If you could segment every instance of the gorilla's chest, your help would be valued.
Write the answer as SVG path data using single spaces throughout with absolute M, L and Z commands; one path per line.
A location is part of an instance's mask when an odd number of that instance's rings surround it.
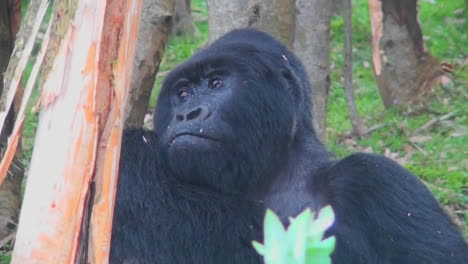
M 174 217 L 172 222 L 165 227 L 160 226 L 158 240 L 160 246 L 156 246 L 157 258 L 163 263 L 169 263 L 162 260 L 172 259 L 171 263 L 260 263 L 257 253 L 255 253 L 252 247 L 251 241 L 259 238 L 256 235 L 257 230 L 255 220 L 238 215 L 229 217 L 211 216 L 206 215 L 197 217 L 193 215 L 191 217 L 178 215 Z
M 159 208 L 153 231 L 157 245 L 154 246 L 156 263 L 260 263 L 259 255 L 253 250 L 251 241 L 260 239 L 263 210 L 247 202 L 220 201 L 214 202 L 210 199 L 206 202 L 182 200 L 175 207 L 169 206 L 163 206 Z

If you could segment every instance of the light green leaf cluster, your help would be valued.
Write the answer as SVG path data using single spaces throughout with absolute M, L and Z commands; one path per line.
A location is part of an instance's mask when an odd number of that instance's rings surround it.
M 264 245 L 254 240 L 253 245 L 259 254 L 263 255 L 266 264 L 331 264 L 330 256 L 334 249 L 335 245 L 335 237 L 329 237 L 323 240 L 322 239 L 325 232 L 334 222 L 334 214 L 331 206 L 327 206 L 319 211 L 317 219 L 309 208 L 294 218 L 290 218 L 290 224 L 286 231 L 279 218 L 273 211 L 267 210 L 264 222 Z

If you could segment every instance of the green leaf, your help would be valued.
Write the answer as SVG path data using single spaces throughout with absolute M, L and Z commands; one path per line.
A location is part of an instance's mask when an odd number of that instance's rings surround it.
M 289 245 L 295 245 L 292 249 L 292 258 L 296 261 L 295 263 L 305 263 L 305 257 L 306 245 L 308 226 L 312 218 L 312 213 L 309 208 L 305 210 L 295 218 L 291 218 L 290 221 L 291 223 L 287 231 Z
M 256 241 L 252 241 L 252 244 L 255 249 L 259 254 L 263 256 L 263 254 L 264 256 L 266 251 L 264 245 Z
M 316 241 L 320 241 L 318 240 L 322 239 L 323 235 L 328 228 L 332 226 L 335 220 L 333 211 L 331 207 L 332 206 L 326 206 L 320 210 L 317 219 L 314 220 L 309 226 L 308 232 L 309 240 Z
M 265 264 L 331 264 L 330 256 L 334 249 L 335 245 L 335 238 L 332 237 L 322 240 L 323 235 L 326 231 L 334 222 L 334 216 L 332 208 L 329 205 L 319 211 L 317 219 L 314 220 L 314 215 L 308 208 L 294 218 L 290 218 L 290 224 L 288 229 L 286 230 L 278 216 L 275 213 L 268 209 L 265 216 L 264 223 L 264 244 L 254 241 L 252 243 L 257 252 L 264 256 Z
M 282 261 L 286 256 L 284 249 L 281 244 L 287 241 L 286 231 L 282 223 L 277 215 L 272 211 L 268 209 L 265 216 L 264 225 L 264 243 L 265 253 L 264 255 L 266 263 L 283 263 Z

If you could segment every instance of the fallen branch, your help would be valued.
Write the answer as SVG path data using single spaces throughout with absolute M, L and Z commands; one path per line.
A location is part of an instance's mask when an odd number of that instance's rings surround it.
M 443 121 L 452 118 L 457 112 L 458 111 L 453 111 L 445 115 L 432 119 L 426 123 L 422 126 L 414 130 L 413 134 L 418 134 L 424 132 L 422 131 L 430 130 L 430 129 L 441 121 Z

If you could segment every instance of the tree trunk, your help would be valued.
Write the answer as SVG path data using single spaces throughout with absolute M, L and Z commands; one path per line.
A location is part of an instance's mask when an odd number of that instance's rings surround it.
M 313 107 L 314 125 L 317 134 L 322 141 L 325 141 L 326 131 L 326 122 L 328 98 L 330 87 L 330 23 L 333 11 L 333 1 L 329 0 L 296 0 L 297 19 L 296 24 L 296 36 L 294 44 L 295 52 L 302 61 L 307 71 L 311 84 L 313 95 L 312 99 Z
M 5 179 L 2 184 L 0 180 L 0 241 L 13 232 L 16 228 L 17 223 L 21 197 L 21 184 L 24 174 L 24 167 L 21 161 L 21 151 L 19 146 L 18 150 L 8 171 Z M 13 47 L 14 40 L 19 28 L 19 21 L 21 14 L 20 1 L 15 0 L 11 1 L 2 1 L 0 4 L 0 96 L 4 90 L 3 74 L 7 67 Z M 5 121 L 0 139 L 0 157 L 3 158 L 7 146 L 8 138 L 13 128 L 16 106 L 10 109 Z
M 168 37 L 174 9 L 174 0 L 144 0 L 138 36 L 137 48 L 134 60 L 134 68 L 132 76 L 130 95 L 125 114 L 126 126 L 131 127 L 142 127 L 144 122 L 144 118 L 148 110 L 149 99 L 153 88 L 157 71 L 158 71 L 162 56 Z
M 350 121 L 351 121 L 353 133 L 356 136 L 360 136 L 364 131 L 365 127 L 359 115 L 356 105 L 354 96 L 353 83 L 353 67 L 352 44 L 352 0 L 344 0 L 343 13 L 345 27 L 344 38 L 344 86 L 346 97 Z
M 108 263 L 113 212 L 117 183 L 121 136 L 133 65 L 142 1 L 108 0 L 69 0 L 55 2 L 53 18 L 57 22 L 50 25 L 43 42 L 38 61 L 42 62 L 45 52 L 54 53 L 49 56 L 50 64 L 43 65 L 49 70 L 44 72 L 45 80 L 39 85 L 41 89 L 40 103 L 41 111 L 36 137 L 13 254 L 12 263 L 72 263 L 83 259 L 90 263 Z M 79 240 L 84 221 L 83 216 L 86 209 L 88 199 L 92 205 L 89 214 L 89 241 Z M 80 243 L 88 242 L 88 258 L 78 257 Z M 23 119 L 19 116 L 15 124 L 15 130 Z M 39 71 L 35 63 L 32 73 Z M 26 88 L 32 87 L 30 80 Z M 43 5 L 49 1 L 43 0 Z
M 294 0 L 239 0 L 235 1 L 231 0 L 207 0 L 210 41 L 214 41 L 225 33 L 238 28 L 253 27 L 269 33 L 274 36 L 291 49 L 294 40 L 295 16 L 295 7 Z
M 191 0 L 175 0 L 174 17 L 173 15 L 171 30 L 174 35 L 180 36 L 195 37 L 199 35 L 200 33 L 197 28 L 193 19 L 191 11 Z
M 433 87 L 437 81 L 444 73 L 444 71 L 437 60 L 427 53 L 424 46 L 422 34 L 417 15 L 417 0 L 369 0 L 372 30 L 373 54 L 373 62 L 374 72 L 382 99 L 386 108 L 396 104 L 405 105 L 420 101 L 422 95 L 431 92 Z

